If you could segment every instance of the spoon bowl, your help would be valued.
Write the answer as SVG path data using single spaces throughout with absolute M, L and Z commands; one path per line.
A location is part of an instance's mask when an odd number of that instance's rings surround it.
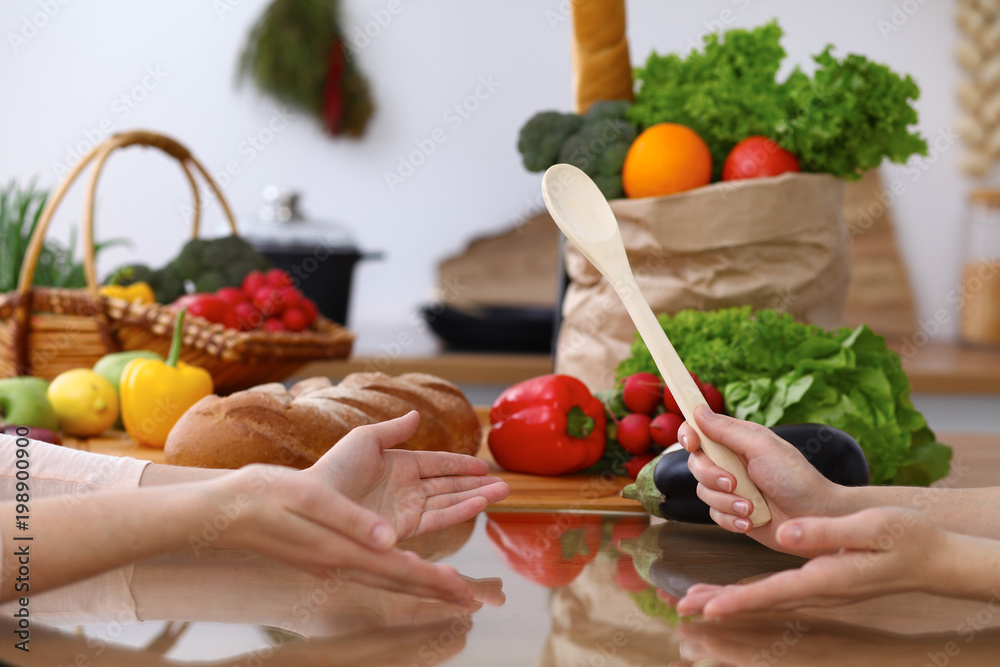
M 646 345 L 669 390 L 677 402 L 686 421 L 698 433 L 702 448 L 713 462 L 734 475 L 736 482 L 735 492 L 751 502 L 753 509 L 750 520 L 755 527 L 770 522 L 770 513 L 761 493 L 750 478 L 740 458 L 726 447 L 708 438 L 694 420 L 695 409 L 706 402 L 700 390 L 683 364 L 639 289 L 629 264 L 616 218 L 603 194 L 583 171 L 569 164 L 558 164 L 549 168 L 543 176 L 542 187 L 543 197 L 549 212 L 566 237 L 605 277 L 617 292 Z

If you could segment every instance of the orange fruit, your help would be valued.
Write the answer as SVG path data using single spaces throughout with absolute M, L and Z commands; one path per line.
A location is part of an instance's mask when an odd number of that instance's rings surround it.
M 708 184 L 712 174 L 712 160 L 709 148 L 698 134 L 686 126 L 674 123 L 661 123 L 649 127 L 640 134 L 629 148 L 622 168 L 622 180 L 624 191 L 629 198 L 635 198 L 667 195 L 685 191 Z

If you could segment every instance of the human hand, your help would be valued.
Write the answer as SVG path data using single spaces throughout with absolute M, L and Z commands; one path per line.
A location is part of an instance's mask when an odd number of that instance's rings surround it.
M 679 441 L 691 454 L 688 461 L 689 469 L 698 481 L 697 494 L 710 508 L 710 515 L 717 524 L 729 531 L 746 534 L 770 548 L 804 556 L 814 555 L 803 548 L 783 545 L 774 537 L 779 526 L 790 519 L 805 516 L 828 516 L 842 513 L 837 509 L 840 491 L 844 488 L 832 483 L 816 470 L 795 447 L 780 438 L 765 426 L 715 414 L 705 405 L 695 411 L 695 418 L 706 436 L 727 447 L 739 456 L 746 466 L 750 477 L 764 495 L 772 516 L 770 523 L 753 529 L 748 518 L 753 512 L 752 502 L 738 495 L 735 476 L 713 463 L 701 449 L 698 433 L 686 421 L 680 428 Z
M 509 494 L 509 485 L 497 477 L 487 476 L 489 468 L 485 461 L 472 456 L 438 451 L 412 451 L 392 448 L 412 436 L 419 424 L 419 413 L 412 411 L 403 417 L 354 429 L 305 472 L 331 486 L 361 505 L 379 514 L 391 523 L 399 540 L 439 530 L 469 519 Z
M 320 475 L 279 466 L 261 464 L 248 466 L 225 476 L 192 485 L 207 491 L 207 505 L 201 505 L 195 510 L 204 516 L 201 534 L 191 535 L 188 541 L 196 556 L 202 548 L 232 548 L 252 551 L 281 561 L 323 578 L 350 579 L 358 583 L 408 594 L 467 604 L 473 599 L 469 584 L 451 566 L 431 564 L 414 553 L 395 548 L 396 531 L 387 520 L 375 512 L 356 503 L 335 489 Z
M 822 553 L 798 569 L 784 571 L 749 584 L 724 586 L 699 584 L 690 587 L 678 604 L 677 611 L 683 615 L 702 614 L 708 618 L 764 609 L 787 610 L 813 606 L 833 606 L 893 593 L 917 590 L 937 592 L 932 586 L 947 590 L 947 560 L 955 549 L 949 547 L 948 533 L 934 526 L 926 516 L 918 512 L 896 508 L 873 508 L 851 515 L 833 518 L 803 518 L 785 522 L 774 533 L 780 549 Z

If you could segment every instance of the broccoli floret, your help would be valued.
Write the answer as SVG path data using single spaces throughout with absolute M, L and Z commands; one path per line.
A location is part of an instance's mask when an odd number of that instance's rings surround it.
M 545 111 L 537 114 L 527 121 L 520 131 L 517 147 L 522 156 L 524 165 L 529 171 L 538 172 L 546 170 L 558 161 L 561 149 L 567 138 L 579 131 L 584 120 L 576 114 Z
M 604 100 L 593 103 L 583 115 L 585 123 L 600 121 L 605 118 L 614 119 L 624 119 L 631 105 L 630 101 L 624 100 Z
M 205 249 L 208 242 L 198 238 L 187 241 L 178 255 L 167 265 L 172 271 L 183 279 L 192 279 L 204 270 L 205 260 Z
M 623 117 L 630 106 L 624 100 L 598 102 L 590 107 L 584 117 L 584 123 L 580 130 L 565 141 L 560 152 L 559 161 L 577 166 L 594 180 L 607 199 L 624 197 L 621 181 L 621 170 L 629 148 L 637 136 L 637 129 Z
M 165 304 L 171 303 L 181 296 L 185 294 L 184 278 L 180 277 L 169 265 L 152 273 L 149 283 L 153 289 L 158 303 Z
M 637 136 L 636 129 L 623 119 L 602 118 L 601 120 L 584 124 L 582 129 L 564 142 L 558 161 L 575 165 L 592 177 L 602 174 L 607 175 L 620 174 L 622 164 L 628 148 Z M 613 154 L 606 163 L 604 157 L 610 150 Z
M 592 179 L 607 200 L 622 198 L 625 196 L 620 173 L 616 174 L 610 175 L 599 174 Z
M 209 270 L 201 274 L 194 279 L 195 291 L 199 293 L 211 293 L 215 292 L 223 287 L 233 286 L 224 272 L 217 270 Z

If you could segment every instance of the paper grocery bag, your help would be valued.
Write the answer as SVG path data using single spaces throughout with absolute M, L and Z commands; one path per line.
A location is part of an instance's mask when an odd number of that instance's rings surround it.
M 790 312 L 797 320 L 829 328 L 841 325 L 849 278 L 848 242 L 842 215 L 843 181 L 826 174 L 787 174 L 774 178 L 721 182 L 673 196 L 616 200 L 609 202 L 618 220 L 627 254 L 641 291 L 655 313 L 674 313 L 684 309 L 710 310 L 739 305 Z M 593 391 L 613 387 L 616 365 L 628 356 L 636 329 L 611 284 L 569 243 L 563 256 L 570 282 L 562 304 L 563 315 L 556 351 L 555 371 L 579 377 Z

